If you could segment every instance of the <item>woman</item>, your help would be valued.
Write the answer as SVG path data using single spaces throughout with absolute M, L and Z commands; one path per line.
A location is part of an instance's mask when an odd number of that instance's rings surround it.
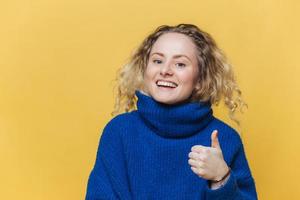
M 227 62 L 224 55 L 209 34 L 201 30 L 197 26 L 190 24 L 180 24 L 176 26 L 162 25 L 147 37 L 133 55 L 129 63 L 125 65 L 119 73 L 118 84 L 118 95 L 114 114 L 124 112 L 115 116 L 104 128 L 100 141 L 95 164 L 88 181 L 86 199 L 173 199 L 239 200 L 246 199 L 257 199 L 255 184 L 245 154 L 240 136 L 233 128 L 213 116 L 211 104 L 218 104 L 222 97 L 229 110 L 230 117 L 237 122 L 234 116 L 236 109 L 246 105 L 241 98 L 241 93 L 235 81 L 231 66 Z

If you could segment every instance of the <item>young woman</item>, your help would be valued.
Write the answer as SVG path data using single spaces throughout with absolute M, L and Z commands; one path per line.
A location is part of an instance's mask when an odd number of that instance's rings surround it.
M 86 196 L 87 200 L 102 199 L 142 199 L 218 200 L 248 200 L 257 199 L 255 184 L 246 158 L 242 141 L 238 133 L 228 125 L 213 116 L 211 105 L 219 103 L 222 98 L 229 111 L 230 117 L 237 122 L 234 116 L 236 110 L 246 105 L 241 97 L 241 93 L 234 78 L 233 72 L 224 55 L 210 35 L 191 24 L 180 24 L 176 26 L 161 25 L 146 38 L 132 56 L 130 62 L 121 69 L 118 79 L 118 95 L 116 100 L 115 115 L 104 128 L 99 144 L 96 161 L 89 177 Z

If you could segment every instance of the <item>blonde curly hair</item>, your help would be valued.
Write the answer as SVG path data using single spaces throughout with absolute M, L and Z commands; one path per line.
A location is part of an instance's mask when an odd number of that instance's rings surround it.
M 128 112 L 136 109 L 137 98 L 135 95 L 135 90 L 143 90 L 143 76 L 148 62 L 151 49 L 153 45 L 160 36 L 166 33 L 173 32 L 183 34 L 191 38 L 196 46 L 200 80 L 200 86 L 193 91 L 191 100 L 197 102 L 204 102 L 209 101 L 213 105 L 218 105 L 222 98 L 224 98 L 224 102 L 229 111 L 229 117 L 239 125 L 240 125 L 239 121 L 234 117 L 235 111 L 239 108 L 242 113 L 243 106 L 248 106 L 241 97 L 241 91 L 236 82 L 232 68 L 222 50 L 218 48 L 214 39 L 207 33 L 198 28 L 196 25 L 190 24 L 179 24 L 175 26 L 163 25 L 158 27 L 151 34 L 147 36 L 130 58 L 128 62 L 123 67 L 119 69 L 117 78 L 116 79 L 117 95 L 114 110 L 111 115 L 116 115 L 123 112 Z

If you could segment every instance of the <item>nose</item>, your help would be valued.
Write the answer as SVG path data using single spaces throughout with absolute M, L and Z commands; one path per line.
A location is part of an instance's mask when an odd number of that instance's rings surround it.
M 164 76 L 169 75 L 173 75 L 173 73 L 171 65 L 172 64 L 166 63 L 165 64 L 161 66 L 160 73 L 160 74 Z

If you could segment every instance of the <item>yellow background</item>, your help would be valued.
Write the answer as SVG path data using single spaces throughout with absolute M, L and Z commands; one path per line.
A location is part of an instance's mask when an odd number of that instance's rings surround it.
M 5 1 L 0 2 L 0 174 L 0 199 L 60 200 L 71 199 L 84 199 L 88 176 L 94 164 L 98 142 L 103 126 L 109 121 L 114 102 L 113 81 L 117 69 L 126 61 L 130 54 L 148 33 L 160 24 L 194 23 L 212 35 L 227 55 L 233 65 L 242 91 L 249 108 L 242 117 L 242 127 L 238 129 L 242 134 L 247 156 L 255 179 L 259 199 L 266 200 L 299 199 L 300 163 L 299 159 L 300 147 L 299 143 L 300 135 L 298 128 L 300 121 L 297 115 L 300 110 L 299 63 L 300 41 L 299 15 L 300 5 L 298 0 L 231 0 L 188 0 L 180 1 L 168 0 L 136 1 L 90 0 L 33 0 Z M 226 116 L 227 112 L 222 106 L 215 109 L 216 116 L 235 126 Z

